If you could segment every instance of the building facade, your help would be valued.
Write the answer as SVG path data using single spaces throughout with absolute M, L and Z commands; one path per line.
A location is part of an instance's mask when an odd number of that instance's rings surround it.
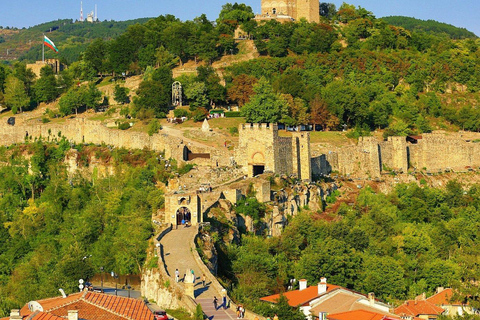
M 304 18 L 309 22 L 314 22 L 318 23 L 320 19 L 319 12 L 319 0 L 261 0 L 261 14 L 256 17 L 257 20 L 267 20 L 271 19 L 297 21 Z

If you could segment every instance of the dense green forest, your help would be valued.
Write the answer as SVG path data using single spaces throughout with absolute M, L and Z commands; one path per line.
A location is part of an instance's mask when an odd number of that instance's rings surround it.
M 473 33 L 464 28 L 459 28 L 449 24 L 438 22 L 434 20 L 422 20 L 409 17 L 399 16 L 389 16 L 381 18 L 388 23 L 388 24 L 401 27 L 411 31 L 423 31 L 427 33 L 440 34 L 447 34 L 450 38 L 454 39 L 477 38 L 477 36 Z
M 161 16 L 143 23 L 128 26 L 125 32 L 110 40 L 100 37 L 87 44 L 80 60 L 72 64 L 57 81 L 61 81 L 51 95 L 54 99 L 68 90 L 75 80 L 95 81 L 99 75 L 110 74 L 115 76 L 143 74 L 144 80 L 138 89 L 136 99 L 127 102 L 125 114 L 129 113 L 135 117 L 163 117 L 170 106 L 172 74 L 170 70 L 188 61 L 203 61 L 197 75 L 182 75 L 177 79 L 183 83 L 184 101 L 189 104 L 194 118 L 201 121 L 211 106 L 238 104 L 242 109 L 247 121 L 277 121 L 292 125 L 314 123 L 326 129 L 355 128 L 358 134 L 368 134 L 370 130 L 383 129 L 386 135 L 405 135 L 415 133 L 429 132 L 433 129 L 451 129 L 480 130 L 480 112 L 476 107 L 480 101 L 480 54 L 477 38 L 453 39 L 457 28 L 444 32 L 429 32 L 390 25 L 382 19 L 377 19 L 369 10 L 344 3 L 338 10 L 332 7 L 324 16 L 320 24 L 301 21 L 294 23 L 280 23 L 274 20 L 263 23 L 255 22 L 252 8 L 242 4 L 224 4 L 217 20 L 213 22 L 202 15 L 191 21 L 183 22 L 171 15 Z M 4 88 L 6 107 L 24 103 L 20 110 L 29 110 L 41 101 L 50 101 L 35 95 L 34 85 L 35 79 L 28 79 L 28 71 L 17 72 L 22 68 L 15 67 L 13 74 L 9 68 L 0 68 L 0 87 Z M 225 84 L 211 64 L 226 55 L 239 53 L 239 41 L 234 40 L 234 31 L 240 27 L 254 42 L 260 58 L 225 66 L 222 72 Z M 5 89 L 15 86 L 13 80 L 7 87 L 6 79 L 9 74 L 21 80 L 29 97 L 21 99 L 11 99 L 26 93 L 7 94 Z M 59 28 L 78 28 L 79 34 L 88 30 L 75 24 L 67 24 Z M 106 32 L 106 22 L 91 26 Z M 96 103 L 80 103 L 88 107 Z M 43 29 L 52 27 L 48 23 Z
M 0 149 L 0 244 L 0 317 L 8 315 L 11 309 L 20 307 L 28 301 L 58 295 L 58 289 L 63 288 L 67 293 L 77 291 L 78 279 L 89 279 L 103 267 L 106 272 L 114 271 L 119 274 L 138 274 L 145 260 L 148 240 L 153 233 L 151 217 L 164 203 L 163 193 L 155 186 L 158 181 L 166 181 L 175 165 L 165 170 L 165 164 L 159 160 L 159 155 L 149 151 L 128 151 L 124 149 L 110 149 L 105 146 L 74 145 L 78 155 L 80 168 L 88 169 L 90 157 L 94 156 L 113 168 L 115 175 L 102 176 L 97 169 L 93 169 L 91 175 L 69 174 L 63 161 L 71 146 L 65 139 L 57 144 L 38 141 Z
M 101 21 L 93 23 L 73 21 L 72 19 L 62 19 L 41 24 L 25 29 L 19 30 L 19 33 L 13 33 L 7 37 L 3 46 L 22 52 L 27 51 L 19 57 L 19 61 L 25 61 L 32 62 L 41 60 L 42 56 L 42 37 L 43 33 L 53 40 L 59 49 L 59 53 L 56 54 L 47 50 L 45 53 L 46 58 L 58 58 L 65 63 L 69 64 L 79 59 L 82 53 L 91 41 L 98 38 L 102 38 L 106 40 L 112 39 L 124 33 L 128 26 L 136 24 L 142 24 L 149 20 L 149 18 L 142 18 L 133 20 L 121 21 Z
M 401 184 L 388 194 L 378 193 L 369 188 L 362 190 L 353 206 L 342 205 L 336 213 L 324 217 L 306 210 L 291 218 L 281 236 L 272 238 L 250 234 L 243 236 L 239 245 L 225 245 L 221 239 L 229 232 L 224 233 L 226 222 L 221 229 L 218 222 L 211 222 L 217 233 L 217 250 L 228 259 L 219 270 L 223 279 L 233 287 L 232 296 L 258 312 L 269 314 L 271 310 L 269 305 L 258 301 L 260 297 L 285 291 L 291 279 L 307 279 L 312 286 L 322 277 L 326 277 L 329 283 L 339 285 L 363 293 L 374 292 L 380 298 L 390 303 L 399 304 L 424 292 L 431 296 L 438 286 L 459 288 L 460 298 L 479 308 L 480 287 L 478 283 L 480 275 L 480 185 L 475 185 L 465 190 L 458 182 L 450 181 L 443 190 L 414 184 Z M 261 215 L 265 207 L 256 207 L 248 213 L 253 217 L 252 211 Z M 237 212 L 244 213 L 241 204 L 237 208 Z

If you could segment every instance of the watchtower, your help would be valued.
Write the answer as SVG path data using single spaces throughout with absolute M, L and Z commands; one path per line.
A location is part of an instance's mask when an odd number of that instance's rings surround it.
M 297 21 L 304 18 L 309 22 L 319 22 L 319 0 L 261 0 L 261 15 L 256 19 L 261 20 L 269 19 L 288 20 L 293 20 Z

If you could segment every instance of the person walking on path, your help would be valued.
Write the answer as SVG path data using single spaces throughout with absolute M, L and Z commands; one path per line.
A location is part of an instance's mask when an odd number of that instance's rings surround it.
M 192 281 L 192 283 L 195 283 L 195 276 L 194 271 L 195 270 L 191 269 Z
M 217 308 L 218 302 L 218 300 L 216 296 L 214 296 L 214 298 L 213 302 L 215 310 L 219 309 Z
M 178 284 L 179 280 L 179 273 L 178 269 L 176 269 L 175 274 L 175 280 Z
M 223 297 L 223 308 L 226 309 L 227 309 L 227 299 L 225 295 Z
M 202 280 L 203 287 L 205 287 L 206 279 L 206 275 L 204 274 L 203 273 Z
M 277 315 L 276 313 L 273 319 L 274 320 L 279 320 L 278 316 Z

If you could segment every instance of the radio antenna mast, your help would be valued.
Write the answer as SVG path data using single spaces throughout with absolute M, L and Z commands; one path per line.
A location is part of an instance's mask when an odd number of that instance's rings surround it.
M 80 21 L 82 22 L 84 21 L 83 16 L 83 4 L 81 0 L 80 16 Z

